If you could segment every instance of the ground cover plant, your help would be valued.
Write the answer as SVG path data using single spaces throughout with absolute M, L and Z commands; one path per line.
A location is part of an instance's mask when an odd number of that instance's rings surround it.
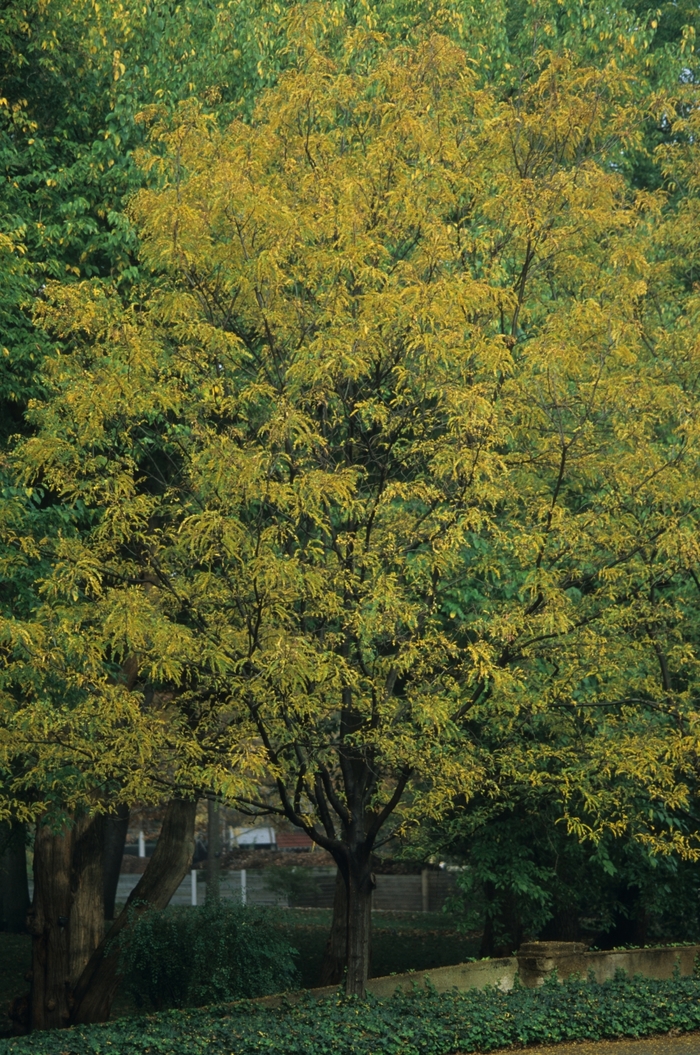
M 561 984 L 553 982 L 535 990 L 518 988 L 506 994 L 495 989 L 437 994 L 433 989 L 395 995 L 388 1000 L 335 998 L 317 1002 L 311 1000 L 275 1009 L 246 1001 L 191 1011 L 166 1012 L 147 1018 L 122 1019 L 107 1025 L 89 1026 L 0 1041 L 0 1055 L 95 1055 L 109 1051 L 125 1055 L 157 1052 L 161 1055 L 232 1055 L 285 1051 L 289 1055 L 371 1055 L 449 1055 L 555 1041 L 643 1036 L 672 1030 L 687 1031 L 700 1028 L 700 978 L 679 978 L 663 981 L 621 977 L 601 984 L 590 981 L 570 980 Z

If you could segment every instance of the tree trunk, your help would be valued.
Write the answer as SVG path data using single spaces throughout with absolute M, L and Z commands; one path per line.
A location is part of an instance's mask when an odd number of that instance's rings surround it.
M 18 822 L 0 824 L 0 930 L 16 933 L 27 932 L 27 914 L 30 904 L 26 860 L 25 826 Z
M 323 986 L 336 985 L 342 981 L 347 961 L 347 938 L 348 916 L 347 884 L 340 868 L 337 869 L 334 894 L 333 914 L 331 928 L 324 952 L 319 984 Z
M 544 941 L 556 941 L 573 942 L 579 940 L 579 916 L 575 905 L 559 906 L 551 918 L 544 926 L 538 934 L 537 940 Z
M 164 909 L 182 881 L 190 865 L 193 852 L 196 802 L 174 799 L 168 804 L 160 836 L 153 855 L 149 860 L 146 870 L 130 895 L 124 909 L 91 957 L 75 988 L 72 1021 L 76 1023 L 105 1022 L 109 1017 L 112 1003 L 119 984 L 119 943 L 114 940 L 123 930 L 131 925 L 136 916 L 148 908 Z
M 347 927 L 347 957 L 346 994 L 364 997 L 366 982 L 369 974 L 372 892 L 374 888 L 374 878 L 368 864 L 357 871 L 350 869 L 348 888 Z
M 73 836 L 71 829 L 66 828 L 55 834 L 46 826 L 38 824 L 34 852 L 34 901 L 28 916 L 29 929 L 32 936 L 32 979 L 30 999 L 30 1028 L 38 1031 L 66 1026 L 69 1018 L 69 958 L 68 929 L 71 905 L 71 863 Z
M 481 939 L 479 951 L 479 958 L 482 959 L 492 957 L 494 950 L 494 928 L 492 916 L 487 916 L 484 922 L 484 928 Z
M 111 921 L 114 917 L 116 896 L 129 820 L 129 807 L 123 804 L 118 806 L 115 812 L 104 817 L 104 840 L 103 863 L 104 887 L 104 918 Z
M 73 833 L 73 844 L 71 878 L 71 904 L 69 930 L 69 977 L 72 990 L 91 956 L 104 937 L 104 885 L 102 859 L 103 855 L 104 815 L 92 817 L 82 817 L 76 823 Z
M 206 902 L 218 902 L 220 895 L 220 827 L 219 804 L 214 800 L 208 800 L 207 844 L 208 848 L 206 878 Z
M 511 956 L 520 946 L 523 936 L 522 924 L 517 902 L 512 892 L 503 894 L 498 898 L 494 881 L 486 880 L 483 885 L 487 904 L 485 922 L 480 945 L 479 958 Z

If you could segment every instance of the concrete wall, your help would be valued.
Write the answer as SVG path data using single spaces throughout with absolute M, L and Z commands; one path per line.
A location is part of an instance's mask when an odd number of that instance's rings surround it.
M 638 974 L 645 977 L 663 979 L 672 977 L 677 966 L 682 976 L 693 975 L 695 959 L 700 953 L 700 946 L 668 947 L 604 951 L 587 951 L 584 945 L 577 943 L 551 942 L 530 942 L 522 945 L 518 952 L 517 959 L 520 978 L 525 986 L 540 986 L 555 970 L 560 981 L 575 974 L 585 978 L 592 972 L 598 982 L 613 978 L 618 970 L 624 970 L 631 978 Z
M 398 910 L 406 912 L 440 911 L 455 885 L 454 875 L 446 871 L 426 870 L 425 875 L 377 875 L 372 907 L 378 910 Z M 248 904 L 285 907 L 316 908 L 332 908 L 333 904 L 336 869 L 332 868 L 307 868 L 300 866 L 297 873 L 306 881 L 306 888 L 297 889 L 291 897 L 271 890 L 267 880 L 273 870 L 249 869 L 245 872 L 246 900 Z M 220 879 L 221 897 L 242 900 L 241 870 L 223 870 Z M 116 900 L 117 904 L 123 904 L 141 877 L 136 874 L 122 874 L 119 878 Z M 172 905 L 191 905 L 191 877 L 189 872 L 171 900 Z M 203 904 L 206 897 L 206 871 L 197 869 L 197 903 Z
M 441 911 L 447 897 L 455 891 L 455 875 L 451 872 L 426 869 L 423 875 L 377 875 L 373 899 L 373 908 L 379 910 L 396 910 L 416 912 L 427 911 Z
M 427 979 L 439 993 L 455 988 L 462 991 L 475 988 L 482 989 L 488 986 L 495 986 L 505 991 L 513 988 L 517 967 L 517 960 L 513 956 L 439 968 L 428 971 L 419 971 L 370 979 L 367 984 L 368 991 L 379 997 L 390 997 L 398 988 L 405 992 L 416 986 L 424 989 Z
M 667 979 L 672 977 L 677 966 L 682 977 L 693 975 L 696 956 L 700 956 L 700 945 L 626 950 L 587 952 L 581 945 L 571 952 L 569 943 L 533 943 L 522 946 L 517 956 L 471 963 L 369 980 L 368 989 L 378 996 L 388 996 L 398 988 L 404 990 L 416 985 L 424 987 L 427 979 L 440 992 L 454 988 L 464 990 L 494 985 L 505 991 L 512 988 L 517 974 L 524 985 L 534 987 L 541 985 L 556 970 L 559 981 L 577 974 L 584 979 L 592 972 L 598 982 L 613 978 L 619 969 L 632 977 L 639 975 L 648 978 Z
M 694 972 L 695 960 L 700 954 L 700 946 L 696 946 L 657 948 L 600 952 L 590 952 L 585 954 L 582 966 L 594 972 L 597 981 L 603 981 L 614 977 L 618 969 L 624 970 L 632 977 L 638 974 L 650 978 L 663 979 L 672 978 L 677 964 L 682 976 L 691 976 Z
M 455 887 L 454 873 L 426 869 L 424 875 L 376 875 L 376 885 L 373 895 L 373 909 L 378 910 L 395 910 L 407 912 L 440 911 Z M 333 904 L 336 869 L 332 868 L 320 869 L 309 869 L 310 877 L 308 894 L 298 891 L 288 903 L 293 907 L 331 908 Z
M 297 889 L 292 897 L 288 899 L 287 904 L 292 907 L 299 908 L 333 908 L 336 872 L 335 867 L 316 868 L 310 869 L 304 866 L 298 866 L 298 872 L 301 876 L 302 880 L 307 878 L 307 890 Z
M 397 990 L 409 991 L 414 987 L 425 988 L 428 981 L 439 993 L 455 989 L 462 991 L 495 986 L 504 991 L 512 990 L 517 974 L 523 983 L 531 987 L 543 984 L 546 976 L 551 974 L 556 960 L 557 976 L 560 980 L 573 974 L 586 978 L 592 969 L 598 982 L 612 978 L 620 968 L 631 976 L 663 979 L 672 977 L 677 965 L 682 976 L 692 976 L 696 956 L 700 956 L 700 946 L 670 947 L 602 952 L 569 952 L 563 947 L 570 943 L 529 943 L 515 956 L 369 979 L 366 990 L 379 997 L 388 998 Z M 260 1002 L 278 1007 L 283 1001 L 300 999 L 307 994 L 302 992 L 260 998 Z M 310 995 L 319 999 L 337 994 L 337 986 L 310 990 Z M 537 976 L 533 970 L 532 959 L 540 960 L 540 972 Z M 554 951 L 551 946 L 560 946 Z

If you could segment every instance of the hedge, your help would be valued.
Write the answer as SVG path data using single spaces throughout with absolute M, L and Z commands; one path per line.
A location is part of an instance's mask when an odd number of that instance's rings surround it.
M 260 996 L 298 988 L 299 980 L 295 964 L 296 953 L 280 928 L 280 915 L 260 907 L 240 905 L 224 900 L 195 908 L 179 906 L 144 913 L 126 933 L 121 948 L 120 968 L 123 988 L 138 1009 L 158 1011 L 168 1008 L 199 1007 L 216 1003 Z
M 315 1002 L 310 996 L 299 1003 L 272 1009 L 250 1001 L 193 1010 L 170 1011 L 147 1017 L 122 1019 L 100 1026 L 79 1027 L 0 1041 L 0 1055 L 123 1055 L 256 1055 L 269 1052 L 290 1055 L 453 1055 L 515 1045 L 583 1039 L 594 1040 L 700 1029 L 700 979 L 686 978 L 663 981 L 620 977 L 604 983 L 575 980 L 548 984 L 537 990 L 517 988 L 507 994 L 494 989 L 441 993 L 419 989 L 384 1000 L 336 998 Z

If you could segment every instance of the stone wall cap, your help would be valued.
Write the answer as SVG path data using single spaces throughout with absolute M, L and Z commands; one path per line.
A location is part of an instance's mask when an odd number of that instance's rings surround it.
M 586 952 L 588 947 L 585 943 L 579 942 L 547 941 L 534 941 L 523 943 L 518 950 L 518 956 L 543 956 L 547 957 L 569 955 L 578 955 Z

